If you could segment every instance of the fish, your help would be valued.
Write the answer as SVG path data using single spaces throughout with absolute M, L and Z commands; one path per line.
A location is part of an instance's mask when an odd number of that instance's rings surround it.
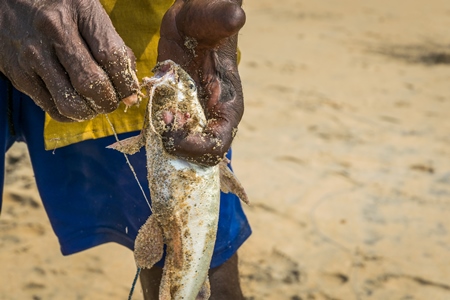
M 208 123 L 199 100 L 195 82 L 183 68 L 170 59 L 157 64 L 153 70 L 154 76 L 150 78 L 144 78 L 142 85 L 147 88 L 149 99 L 143 127 L 139 135 L 117 142 L 109 147 L 130 155 L 145 147 L 148 178 L 153 212 L 139 230 L 135 242 L 134 256 L 137 268 L 150 268 L 163 257 L 163 246 L 166 245 L 166 255 L 159 292 L 159 300 L 180 299 L 208 299 L 210 295 L 208 273 L 217 233 L 220 198 L 220 191 L 234 193 L 245 203 L 249 203 L 248 197 L 243 187 L 228 166 L 229 161 L 225 158 L 215 166 L 205 166 L 168 153 L 164 147 L 162 136 L 167 129 L 163 114 L 168 111 L 172 112 L 175 119 L 172 126 L 178 126 L 177 116 L 185 116 L 188 120 L 183 126 L 193 133 L 202 133 Z

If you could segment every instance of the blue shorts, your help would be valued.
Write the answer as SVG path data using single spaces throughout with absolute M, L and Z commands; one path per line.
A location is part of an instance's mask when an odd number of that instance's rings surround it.
M 108 242 L 115 242 L 133 249 L 137 231 L 150 215 L 150 210 L 130 170 L 122 153 L 104 148 L 115 142 L 115 137 L 110 137 L 85 141 L 51 151 L 44 150 L 43 135 L 44 113 L 29 97 L 13 88 L 8 81 L 0 77 L 0 144 L 3 148 L 3 156 L 0 160 L 0 167 L 4 170 L 5 152 L 17 141 L 22 141 L 27 144 L 40 196 L 54 231 L 58 237 L 63 255 L 69 255 Z M 247 219 L 243 212 L 240 201 L 234 194 L 222 194 L 221 199 L 218 233 L 211 267 L 217 267 L 231 257 L 249 236 L 251 232 Z M 128 157 L 148 197 L 149 194 L 147 179 L 145 151 L 141 151 Z M 137 132 L 118 135 L 120 140 L 138 133 Z M 3 192 L 4 171 L 1 172 L 0 192 Z

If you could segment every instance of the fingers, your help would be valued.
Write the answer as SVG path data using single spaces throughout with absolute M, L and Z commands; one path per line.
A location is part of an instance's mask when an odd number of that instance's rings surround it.
M 106 73 L 95 61 L 83 42 L 79 37 L 78 34 L 74 34 L 72 39 L 64 44 L 59 43 L 55 45 L 55 52 L 59 61 L 66 71 L 70 79 L 70 82 L 63 81 L 64 89 L 60 89 L 62 92 L 67 93 L 67 88 L 66 83 L 71 83 L 73 92 L 76 90 L 90 105 L 95 112 L 100 113 L 107 113 L 117 109 L 119 98 L 110 79 Z M 50 82 L 43 78 L 46 84 L 56 85 L 51 78 L 47 78 Z M 58 69 L 53 62 L 52 70 Z M 60 70 L 53 74 L 63 75 Z M 70 91 L 69 95 L 73 95 L 72 91 Z
M 214 44 L 225 38 L 236 34 L 242 28 L 245 23 L 246 18 L 243 9 L 241 8 L 240 1 L 217 1 L 191 0 L 184 4 L 176 18 L 177 25 L 184 34 L 189 37 L 195 38 L 199 43 Z
M 95 60 L 106 72 L 111 80 L 114 87 L 117 92 L 120 99 L 125 98 L 133 94 L 137 94 L 139 88 L 139 84 L 135 72 L 135 57 L 123 41 L 115 30 L 108 16 L 101 5 L 99 1 L 84 1 L 82 7 L 78 11 L 79 30 L 83 39 L 86 43 Z
M 170 153 L 179 157 L 183 157 L 184 159 L 204 165 L 212 166 L 218 164 L 222 159 L 224 154 L 228 149 L 224 149 L 221 137 L 208 132 L 196 133 L 189 133 L 182 129 L 174 130 L 167 131 L 162 134 L 162 141 L 166 150 Z
M 130 47 L 126 47 L 127 49 L 128 57 L 132 58 L 131 60 L 130 58 L 131 64 L 131 72 L 133 76 L 134 82 L 130 85 L 133 86 L 133 93 L 130 95 L 124 98 L 122 98 L 122 102 L 128 107 L 138 104 L 140 100 L 138 96 L 139 92 L 139 85 L 138 83 L 139 81 L 136 74 L 134 70 L 136 70 L 136 62 L 134 54 Z M 137 83 L 137 89 L 135 93 L 134 91 L 134 85 L 135 87 Z
M 17 80 L 12 80 L 13 85 L 20 90 L 32 98 L 34 102 L 51 116 L 55 120 L 62 122 L 72 122 L 75 120 L 62 115 L 59 111 L 54 102 L 43 81 L 35 74 L 29 74 L 22 72 L 20 75 L 13 77 Z
M 135 72 L 135 65 L 134 56 L 115 31 L 105 11 L 98 1 L 67 0 L 65 4 L 53 5 L 52 9 L 40 9 L 33 20 L 33 27 L 42 35 L 40 44 L 36 44 L 36 40 L 28 42 L 34 46 L 26 48 L 25 54 L 19 54 L 24 70 L 29 70 L 31 65 L 38 78 L 42 79 L 41 84 L 29 83 L 35 88 L 40 86 L 45 92 L 40 91 L 32 98 L 42 98 L 51 94 L 50 100 L 44 102 L 53 102 L 55 107 L 47 106 L 43 108 L 59 119 L 85 120 L 93 118 L 97 113 L 107 113 L 117 109 L 120 99 L 125 99 L 127 105 L 132 105 L 138 102 L 137 94 L 139 85 Z M 62 119 L 61 115 L 68 117 Z
M 19 66 L 26 70 L 31 68 L 32 71 L 28 71 L 28 77 L 24 80 L 20 76 L 22 88 L 26 92 L 33 98 L 38 105 L 58 120 L 67 121 L 67 119 L 79 121 L 90 119 L 94 117 L 96 113 L 94 109 L 91 108 L 86 99 L 81 97 L 79 93 L 75 90 L 62 65 L 56 59 L 52 57 L 50 52 L 42 51 L 35 51 L 34 46 L 28 46 L 19 60 Z M 35 60 L 30 60 L 32 55 Z
M 86 97 L 81 97 L 79 92 L 73 88 L 73 84 L 67 76 L 62 66 L 56 61 L 46 60 L 47 65 L 41 65 L 40 68 L 36 68 L 35 70 L 45 84 L 46 88 L 49 92 L 59 113 L 73 120 L 80 121 L 91 119 L 98 113 L 104 112 L 106 106 L 101 107 L 94 102 L 91 98 Z M 113 107 L 111 104 L 109 108 Z
M 170 130 L 163 133 L 163 142 L 166 149 L 170 153 L 201 164 L 212 165 L 218 163 L 229 148 L 234 137 L 244 109 L 242 89 L 237 68 L 237 33 L 245 22 L 245 15 L 238 0 L 177 0 L 164 17 L 161 27 L 161 37 L 158 50 L 158 61 L 165 59 L 170 59 L 181 65 L 198 84 L 200 100 L 204 106 L 208 123 L 201 134 L 187 134 L 183 127 L 177 130 L 169 126 L 176 123 L 175 116 L 166 115 L 164 119 Z

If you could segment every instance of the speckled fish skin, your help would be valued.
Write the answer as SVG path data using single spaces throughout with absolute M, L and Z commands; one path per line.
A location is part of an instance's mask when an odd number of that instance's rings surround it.
M 160 290 L 160 299 L 196 299 L 202 287 L 206 281 L 215 241 L 218 222 L 220 191 L 219 170 L 218 166 L 206 167 L 170 155 L 165 151 L 162 143 L 161 134 L 165 129 L 165 125 L 158 114 L 165 110 L 170 109 L 184 113 L 189 113 L 191 117 L 196 117 L 197 124 L 192 124 L 190 131 L 201 131 L 206 124 L 206 119 L 198 99 L 195 84 L 186 72 L 172 62 L 163 62 L 156 67 L 156 80 L 148 79 L 143 82 L 150 87 L 150 93 L 153 107 L 148 111 L 149 126 L 146 132 L 146 142 L 148 178 L 152 197 L 152 204 L 155 218 L 162 231 L 167 249 L 167 253 Z M 143 267 L 151 267 L 155 263 L 141 258 L 146 256 L 148 252 L 141 253 L 145 248 L 136 243 L 136 261 Z M 143 241 L 146 246 L 149 241 Z
M 162 120 L 163 111 L 179 112 L 189 116 L 188 125 L 190 132 L 201 132 L 206 125 L 206 119 L 198 98 L 194 82 L 183 69 L 171 61 L 164 61 L 155 67 L 155 76 L 143 80 L 149 91 L 150 98 L 144 127 L 140 135 L 117 143 L 109 147 L 131 155 L 145 145 L 147 153 L 148 180 L 151 193 L 153 213 L 139 231 L 135 244 L 135 258 L 138 267 L 150 268 L 161 258 L 163 251 L 163 244 L 167 244 L 167 252 L 160 289 L 159 299 L 208 299 L 210 294 L 207 276 L 215 242 L 218 222 L 221 183 L 219 173 L 225 171 L 227 184 L 221 184 L 226 191 L 235 191 L 246 202 L 246 195 L 237 180 L 227 180 L 234 177 L 224 163 L 214 166 L 202 166 L 168 154 L 165 150 L 162 142 L 161 133 L 166 129 L 166 125 Z

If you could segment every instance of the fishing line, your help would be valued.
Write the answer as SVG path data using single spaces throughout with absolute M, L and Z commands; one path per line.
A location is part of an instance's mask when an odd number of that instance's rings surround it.
M 135 287 L 141 271 L 141 268 L 137 268 L 137 271 L 132 284 L 131 291 L 130 289 L 128 300 L 131 300 L 132 298 L 132 297 L 134 290 Z
M 153 211 L 150 203 L 139 181 L 136 173 L 131 163 L 128 158 L 127 154 L 123 153 L 123 154 L 130 169 L 133 174 L 136 181 L 153 215 Z M 137 281 L 141 272 L 141 268 L 139 267 L 138 267 L 129 293 L 128 300 L 131 300 L 132 298 Z M 154 92 L 155 92 L 156 86 L 161 80 L 162 82 L 162 78 L 158 79 L 154 78 L 153 79 L 146 83 L 148 84 L 153 83 L 150 94 L 150 105 L 151 105 Z M 104 114 L 104 115 L 110 126 L 117 142 L 120 143 L 120 141 L 114 127 L 107 114 Z M 150 125 L 154 131 L 153 125 L 150 121 Z M 151 112 L 151 108 L 150 106 L 150 110 Z
M 123 154 L 130 169 L 133 174 L 136 181 L 147 203 L 149 207 L 151 212 L 153 213 L 153 211 L 150 203 L 144 191 L 142 186 L 139 181 L 136 173 L 131 163 L 128 158 L 128 157 L 124 152 Z M 114 135 L 117 142 L 120 143 L 120 141 L 112 123 L 109 118 L 107 114 L 104 115 L 110 126 L 112 130 Z
M 153 213 L 153 211 L 150 203 L 139 181 L 136 173 L 131 163 L 128 158 L 128 157 L 124 152 L 123 154 L 130 169 L 133 174 L 138 185 L 149 207 L 151 212 Z M 135 287 L 141 271 L 141 268 L 138 267 L 129 293 L 128 300 L 132 300 L 132 296 L 134 292 Z M 114 135 L 117 142 L 120 143 L 120 141 L 112 123 L 109 118 L 107 114 L 105 114 L 105 118 L 106 118 L 112 130 Z

